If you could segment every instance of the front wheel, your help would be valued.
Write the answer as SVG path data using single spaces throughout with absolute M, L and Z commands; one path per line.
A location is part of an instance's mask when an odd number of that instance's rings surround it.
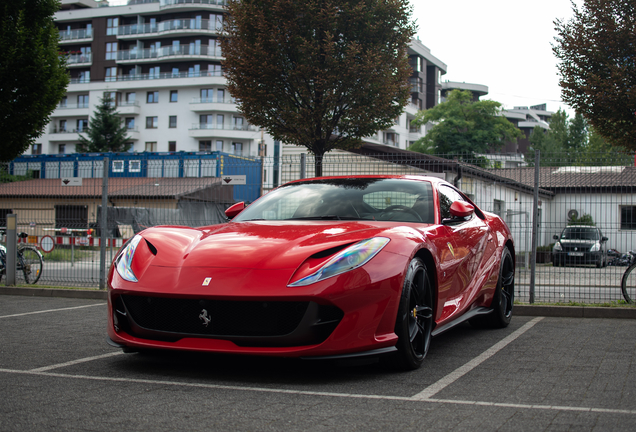
M 18 250 L 16 278 L 18 283 L 35 284 L 41 276 L 43 265 L 43 259 L 41 253 L 35 248 L 28 247 Z
M 636 263 L 628 267 L 624 274 L 622 278 L 621 285 L 622 293 L 624 298 L 627 303 L 634 303 L 636 300 L 636 271 L 633 270 L 636 268 Z
M 420 367 L 429 349 L 433 324 L 433 287 L 430 281 L 426 266 L 420 258 L 414 258 L 410 263 L 405 277 L 395 329 L 398 338 L 397 347 L 398 351 L 392 358 L 394 365 L 403 370 L 413 370 Z

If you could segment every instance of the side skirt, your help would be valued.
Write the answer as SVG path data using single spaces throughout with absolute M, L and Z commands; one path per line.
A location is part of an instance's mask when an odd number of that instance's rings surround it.
M 486 315 L 492 312 L 493 310 L 489 308 L 483 307 L 478 307 L 467 312 L 463 314 L 463 315 L 452 321 L 434 329 L 431 336 L 436 336 L 476 316 L 481 315 Z
M 301 359 L 306 360 L 325 360 L 342 359 L 362 357 L 379 355 L 393 352 L 398 350 L 395 346 L 391 347 L 387 347 L 368 351 L 357 352 L 337 355 L 327 356 L 301 357 Z

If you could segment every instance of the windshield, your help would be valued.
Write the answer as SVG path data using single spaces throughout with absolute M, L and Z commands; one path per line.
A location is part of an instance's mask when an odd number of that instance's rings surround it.
M 561 235 L 561 239 L 582 240 L 599 240 L 600 238 L 599 234 L 597 229 L 593 228 L 575 227 L 568 227 L 563 231 Z
M 265 220 L 369 220 L 434 223 L 434 212 L 432 186 L 430 182 L 402 179 L 356 178 L 358 179 L 347 179 L 315 180 L 290 184 L 277 189 L 264 196 L 243 211 L 234 221 Z

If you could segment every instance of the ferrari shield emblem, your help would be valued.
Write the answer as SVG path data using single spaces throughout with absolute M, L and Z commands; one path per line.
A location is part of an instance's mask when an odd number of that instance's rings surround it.
M 207 286 L 209 285 L 211 281 L 211 277 L 206 277 L 208 278 L 205 278 L 202 284 L 202 286 Z

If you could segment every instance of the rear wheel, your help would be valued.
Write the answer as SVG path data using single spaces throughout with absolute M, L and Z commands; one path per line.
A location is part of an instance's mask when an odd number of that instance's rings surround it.
M 27 247 L 19 250 L 17 259 L 16 282 L 20 283 L 33 284 L 37 282 L 41 276 L 43 265 L 43 259 L 41 253 L 34 248 Z
M 403 370 L 412 370 L 420 367 L 429 349 L 433 324 L 433 288 L 428 275 L 426 267 L 422 260 L 416 257 L 410 262 L 405 279 L 401 297 L 395 329 L 398 339 L 397 346 L 398 352 L 391 357 L 395 366 Z
M 625 272 L 622 278 L 621 285 L 622 293 L 624 298 L 626 302 L 630 303 L 634 303 L 636 300 L 636 271 L 634 271 L 636 264 L 632 264 Z

